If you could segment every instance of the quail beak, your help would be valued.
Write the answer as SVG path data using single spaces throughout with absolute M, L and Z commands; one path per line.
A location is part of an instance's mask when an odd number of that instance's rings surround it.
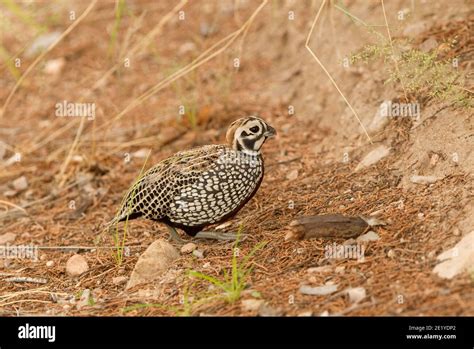
M 273 127 L 269 126 L 268 126 L 267 130 L 264 134 L 265 137 L 270 138 L 274 138 L 272 137 L 276 136 L 277 132 L 276 131 Z

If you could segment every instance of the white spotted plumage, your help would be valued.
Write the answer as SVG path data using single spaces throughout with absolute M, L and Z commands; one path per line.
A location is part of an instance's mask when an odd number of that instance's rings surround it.
M 208 145 L 177 153 L 159 163 L 146 172 L 128 192 L 116 221 L 141 217 L 163 222 L 172 227 L 181 228 L 190 235 L 194 235 L 204 226 L 220 222 L 236 213 L 256 192 L 262 180 L 264 172 L 264 164 L 260 149 L 266 138 L 273 136 L 277 132 L 260 118 L 250 117 L 240 119 L 231 124 L 227 133 L 228 145 Z

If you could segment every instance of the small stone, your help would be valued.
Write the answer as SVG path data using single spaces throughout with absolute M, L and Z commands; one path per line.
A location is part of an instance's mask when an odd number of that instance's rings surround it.
M 148 154 L 150 153 L 150 149 L 143 148 L 133 153 L 132 152 L 132 157 L 137 158 L 147 158 Z
M 89 289 L 85 289 L 82 293 L 78 302 L 76 305 L 76 308 L 79 309 L 83 308 L 83 307 L 91 305 L 92 295 L 90 290 Z
M 322 317 L 328 317 L 329 316 L 329 312 L 327 310 L 323 311 L 320 315 Z
M 68 275 L 74 277 L 79 276 L 88 271 L 89 267 L 87 262 L 85 258 L 81 255 L 76 254 L 69 258 L 66 264 L 66 271 Z
M 15 190 L 19 192 L 24 190 L 28 187 L 28 183 L 26 178 L 25 176 L 21 176 L 13 181 L 13 183 L 12 183 Z
M 313 287 L 306 285 L 301 286 L 299 290 L 301 294 L 311 295 L 315 295 L 320 296 L 327 295 L 333 293 L 337 291 L 338 285 L 336 284 L 328 284 L 330 285 L 325 285 L 317 287 Z
M 376 113 L 373 118 L 371 123 L 368 127 L 368 132 L 373 133 L 379 132 L 379 131 L 383 130 L 385 126 L 389 123 L 389 118 L 386 111 L 387 107 L 391 102 L 390 100 L 385 100 L 385 101 L 381 103 Z
M 260 299 L 246 299 L 241 301 L 242 307 L 244 311 L 258 311 L 263 304 L 264 302 L 264 300 Z
M 351 302 L 356 303 L 360 302 L 362 300 L 366 297 L 366 292 L 365 288 L 361 287 L 358 287 L 354 288 L 350 288 L 346 290 L 347 293 Z
M 195 249 L 197 250 L 192 251 L 192 254 L 196 257 L 200 259 L 204 258 L 204 253 L 202 251 Z
M 431 156 L 430 161 L 430 167 L 435 167 L 440 158 L 438 154 L 435 153 Z
M 3 233 L 5 234 L 0 235 L 0 245 L 4 245 L 8 243 L 14 242 L 17 236 L 17 234 L 9 232 L 7 233 Z
M 422 43 L 419 47 L 421 51 L 426 52 L 426 53 L 431 51 L 437 49 L 438 45 L 438 43 L 436 39 L 432 37 L 431 37 L 422 42 L 424 43 Z
M 126 283 L 128 279 L 128 277 L 126 276 L 118 276 L 113 278 L 112 279 L 112 283 L 116 285 L 120 285 Z
M 85 160 L 84 159 L 81 155 L 76 155 L 78 154 L 74 155 L 71 157 L 71 161 L 75 162 L 76 163 L 81 163 Z
M 7 190 L 3 192 L 3 195 L 8 198 L 9 197 L 14 197 L 17 193 L 17 191 L 13 190 Z
M 206 22 L 201 22 L 200 25 L 200 32 L 201 36 L 206 37 L 208 37 L 215 33 L 215 29 L 214 25 L 211 25 Z
M 50 268 L 54 266 L 55 265 L 54 261 L 51 260 L 46 262 L 46 266 Z
M 49 47 L 55 42 L 57 41 L 62 34 L 62 33 L 58 31 L 54 31 L 54 32 L 42 34 L 38 36 L 26 50 L 25 53 L 26 57 L 30 58 L 44 51 Z
M 182 254 L 187 254 L 191 253 L 197 249 L 197 245 L 191 242 L 182 246 L 180 251 L 181 251 Z
M 410 177 L 410 181 L 413 183 L 418 184 L 430 184 L 434 183 L 440 179 L 441 178 L 439 178 L 435 176 L 424 176 L 414 175 Z
M 268 316 L 270 317 L 281 316 L 283 313 L 281 309 L 268 305 L 270 304 L 265 303 L 261 305 L 258 312 L 258 315 L 264 317 Z
M 287 174 L 286 179 L 287 177 L 287 179 L 292 181 L 297 179 L 298 177 L 298 171 L 299 170 L 295 169 L 291 171 Z
M 331 266 L 322 266 L 318 267 L 312 267 L 307 269 L 307 273 L 324 273 L 331 272 L 332 269 Z
M 391 250 L 388 251 L 387 256 L 387 257 L 391 258 L 395 258 L 396 256 L 396 255 L 395 251 L 391 249 Z
M 370 231 L 358 237 L 357 240 L 359 242 L 363 242 L 376 241 L 380 239 L 379 235 L 377 234 L 373 231 Z
M 437 258 L 440 262 L 433 270 L 433 272 L 442 278 L 451 279 L 457 275 L 466 272 L 474 272 L 474 231 L 472 231 L 466 235 L 452 248 L 440 254 Z
M 179 47 L 178 51 L 178 55 L 184 55 L 190 52 L 196 51 L 197 48 L 196 45 L 192 42 L 189 41 L 184 43 Z
M 64 58 L 62 56 L 61 58 L 48 60 L 45 65 L 44 71 L 46 74 L 56 76 L 60 74 L 64 67 L 66 62 Z
M 297 314 L 298 317 L 309 317 L 313 316 L 313 312 L 310 310 L 306 311 L 304 311 L 300 313 Z
M 383 158 L 389 155 L 391 149 L 383 145 L 381 145 L 376 148 L 367 154 L 357 166 L 355 169 L 356 172 L 365 168 L 372 166 Z

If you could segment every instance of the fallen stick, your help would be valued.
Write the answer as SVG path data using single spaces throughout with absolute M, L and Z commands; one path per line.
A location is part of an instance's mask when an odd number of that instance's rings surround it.
M 366 232 L 371 226 L 380 225 L 384 225 L 385 223 L 373 217 L 367 218 L 362 216 L 356 217 L 345 216 L 338 214 L 327 214 L 329 215 L 307 216 L 298 217 L 298 218 L 289 223 L 289 232 L 285 235 L 285 240 L 298 240 L 314 238 L 354 238 Z

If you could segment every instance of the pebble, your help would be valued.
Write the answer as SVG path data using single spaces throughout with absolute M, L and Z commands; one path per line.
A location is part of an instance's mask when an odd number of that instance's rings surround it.
M 379 235 L 373 231 L 370 231 L 360 236 L 356 239 L 359 242 L 363 242 L 376 241 L 380 239 Z
M 346 290 L 347 293 L 351 302 L 356 303 L 360 302 L 362 300 L 366 297 L 366 292 L 365 288 L 361 287 L 358 287 L 354 288 L 350 288 Z
M 21 176 L 13 181 L 13 186 L 16 191 L 21 191 L 25 190 L 28 186 L 28 184 L 27 180 L 25 176 Z
M 17 235 L 13 233 L 9 232 L 0 235 L 0 245 L 5 245 L 5 244 L 13 242 L 16 239 Z
M 286 179 L 287 177 L 287 179 L 292 181 L 297 179 L 298 177 L 298 171 L 299 170 L 295 169 L 291 171 L 287 174 Z
M 302 285 L 299 290 L 301 294 L 311 295 L 315 295 L 320 296 L 327 295 L 333 293 L 337 291 L 338 285 L 336 284 L 328 284 L 330 285 L 325 285 L 316 287 L 312 287 L 308 285 Z
M 191 253 L 197 249 L 197 245 L 191 242 L 182 246 L 180 251 L 181 251 L 182 254 L 187 254 Z
M 365 168 L 369 167 L 373 165 L 385 157 L 389 155 L 390 151 L 390 148 L 389 148 L 384 145 L 381 145 L 369 152 L 361 161 L 357 166 L 355 169 L 356 172 Z
M 332 270 L 331 266 L 325 265 L 327 266 L 312 267 L 307 269 L 307 273 L 326 273 L 331 271 Z
M 112 279 L 112 283 L 116 285 L 118 285 L 123 284 L 127 282 L 128 278 L 127 276 L 117 276 Z
M 439 180 L 439 178 L 435 176 L 424 176 L 414 175 L 410 177 L 410 181 L 413 183 L 418 184 L 430 184 L 434 183 Z
M 265 300 L 257 299 L 246 299 L 241 301 L 242 307 L 244 311 L 256 311 L 263 305 L 264 301 Z
M 76 254 L 69 258 L 66 264 L 66 271 L 68 275 L 74 277 L 79 276 L 88 271 L 89 267 L 87 262 L 85 258 L 81 255 Z

